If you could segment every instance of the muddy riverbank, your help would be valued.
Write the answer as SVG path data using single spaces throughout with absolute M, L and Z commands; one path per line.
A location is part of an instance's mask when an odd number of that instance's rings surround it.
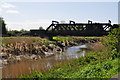
M 11 40 L 11 43 L 4 45 L 1 46 L 1 51 L 2 51 L 0 55 L 1 57 L 2 55 L 2 64 L 4 65 L 16 63 L 21 61 L 32 60 L 36 60 L 51 56 L 58 54 L 59 54 L 63 53 L 66 49 L 67 48 L 73 46 L 75 46 L 88 43 L 94 43 L 99 41 L 99 39 L 88 39 L 90 40 L 82 39 L 77 39 L 73 41 L 67 40 L 59 41 L 55 40 L 57 41 L 54 41 L 54 43 L 44 39 L 43 41 L 42 39 L 40 40 L 33 41 L 33 43 L 29 43 L 26 39 L 22 41 L 17 39 L 16 42 L 12 42 Z
M 8 44 L 4 45 L 1 46 L 2 52 L 2 54 L 0 54 L 2 57 L 2 65 L 3 63 L 2 76 L 4 78 L 16 78 L 23 74 L 28 74 L 35 70 L 40 71 L 49 71 L 49 70 L 53 65 L 62 63 L 63 62 L 68 61 L 72 59 L 77 58 L 81 56 L 84 56 L 86 52 L 85 50 L 91 47 L 88 47 L 90 46 L 85 44 L 92 44 L 100 41 L 98 40 L 100 39 L 78 39 L 80 38 L 73 40 L 63 40 L 61 41 L 57 40 L 53 42 L 52 41 L 42 40 L 44 41 L 40 40 L 33 41 L 33 43 L 32 44 L 27 41 L 28 40 L 24 40 L 22 41 L 17 39 L 16 42 L 12 42 Z
M 57 54 L 53 56 L 49 57 L 36 60 L 30 60 L 22 61 L 18 63 L 11 64 L 4 66 L 2 70 L 3 72 L 2 74 L 3 78 L 15 78 L 19 77 L 19 76 L 24 74 L 28 74 L 35 70 L 45 72 L 50 71 L 48 70 L 56 64 L 59 64 L 73 59 L 77 58 L 81 56 L 84 56 L 86 52 L 86 51 L 81 49 L 86 48 L 87 48 L 87 45 L 78 45 L 80 46 L 76 46 L 67 48 L 65 52 L 60 54 Z

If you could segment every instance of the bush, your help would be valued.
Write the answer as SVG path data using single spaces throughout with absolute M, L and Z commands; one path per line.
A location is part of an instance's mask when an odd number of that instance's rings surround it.
M 108 36 L 106 36 L 107 40 L 103 41 L 103 44 L 109 48 L 109 50 L 114 51 L 112 50 L 119 52 L 120 52 L 120 27 L 118 28 L 114 28 L 116 29 L 111 30 L 111 33 L 110 31 Z

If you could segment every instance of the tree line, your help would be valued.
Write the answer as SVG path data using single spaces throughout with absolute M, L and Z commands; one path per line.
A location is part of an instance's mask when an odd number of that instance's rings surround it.
M 1 29 L 0 34 L 2 34 L 3 38 L 5 36 L 26 36 L 24 35 L 29 36 L 30 35 L 30 31 L 22 29 L 20 31 L 16 30 L 11 30 L 7 31 L 9 30 L 6 28 L 5 20 L 1 17 L 0 18 L 0 31 Z M 46 30 L 41 26 L 40 25 L 39 30 Z

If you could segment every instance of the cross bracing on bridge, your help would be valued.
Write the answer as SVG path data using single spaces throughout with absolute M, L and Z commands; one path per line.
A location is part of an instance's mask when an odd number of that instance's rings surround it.
M 45 30 L 47 31 L 45 31 L 47 35 L 55 36 L 57 35 L 68 36 L 66 35 L 77 36 L 99 36 L 108 34 L 108 30 L 109 31 L 115 27 L 111 25 L 111 23 L 110 19 L 108 23 L 92 23 L 92 21 L 88 20 L 88 23 L 76 23 L 73 21 L 68 22 L 70 23 L 60 23 L 57 21 L 52 21 L 52 24 Z

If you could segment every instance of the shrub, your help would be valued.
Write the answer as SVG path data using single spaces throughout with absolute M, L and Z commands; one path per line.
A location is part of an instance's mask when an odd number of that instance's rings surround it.
M 108 49 L 108 51 L 110 51 L 112 55 L 112 59 L 114 59 L 116 57 L 120 57 L 120 27 L 118 28 L 114 28 L 116 29 L 111 30 L 111 33 L 110 31 L 108 36 L 105 36 L 107 40 L 102 41 L 102 42 Z

